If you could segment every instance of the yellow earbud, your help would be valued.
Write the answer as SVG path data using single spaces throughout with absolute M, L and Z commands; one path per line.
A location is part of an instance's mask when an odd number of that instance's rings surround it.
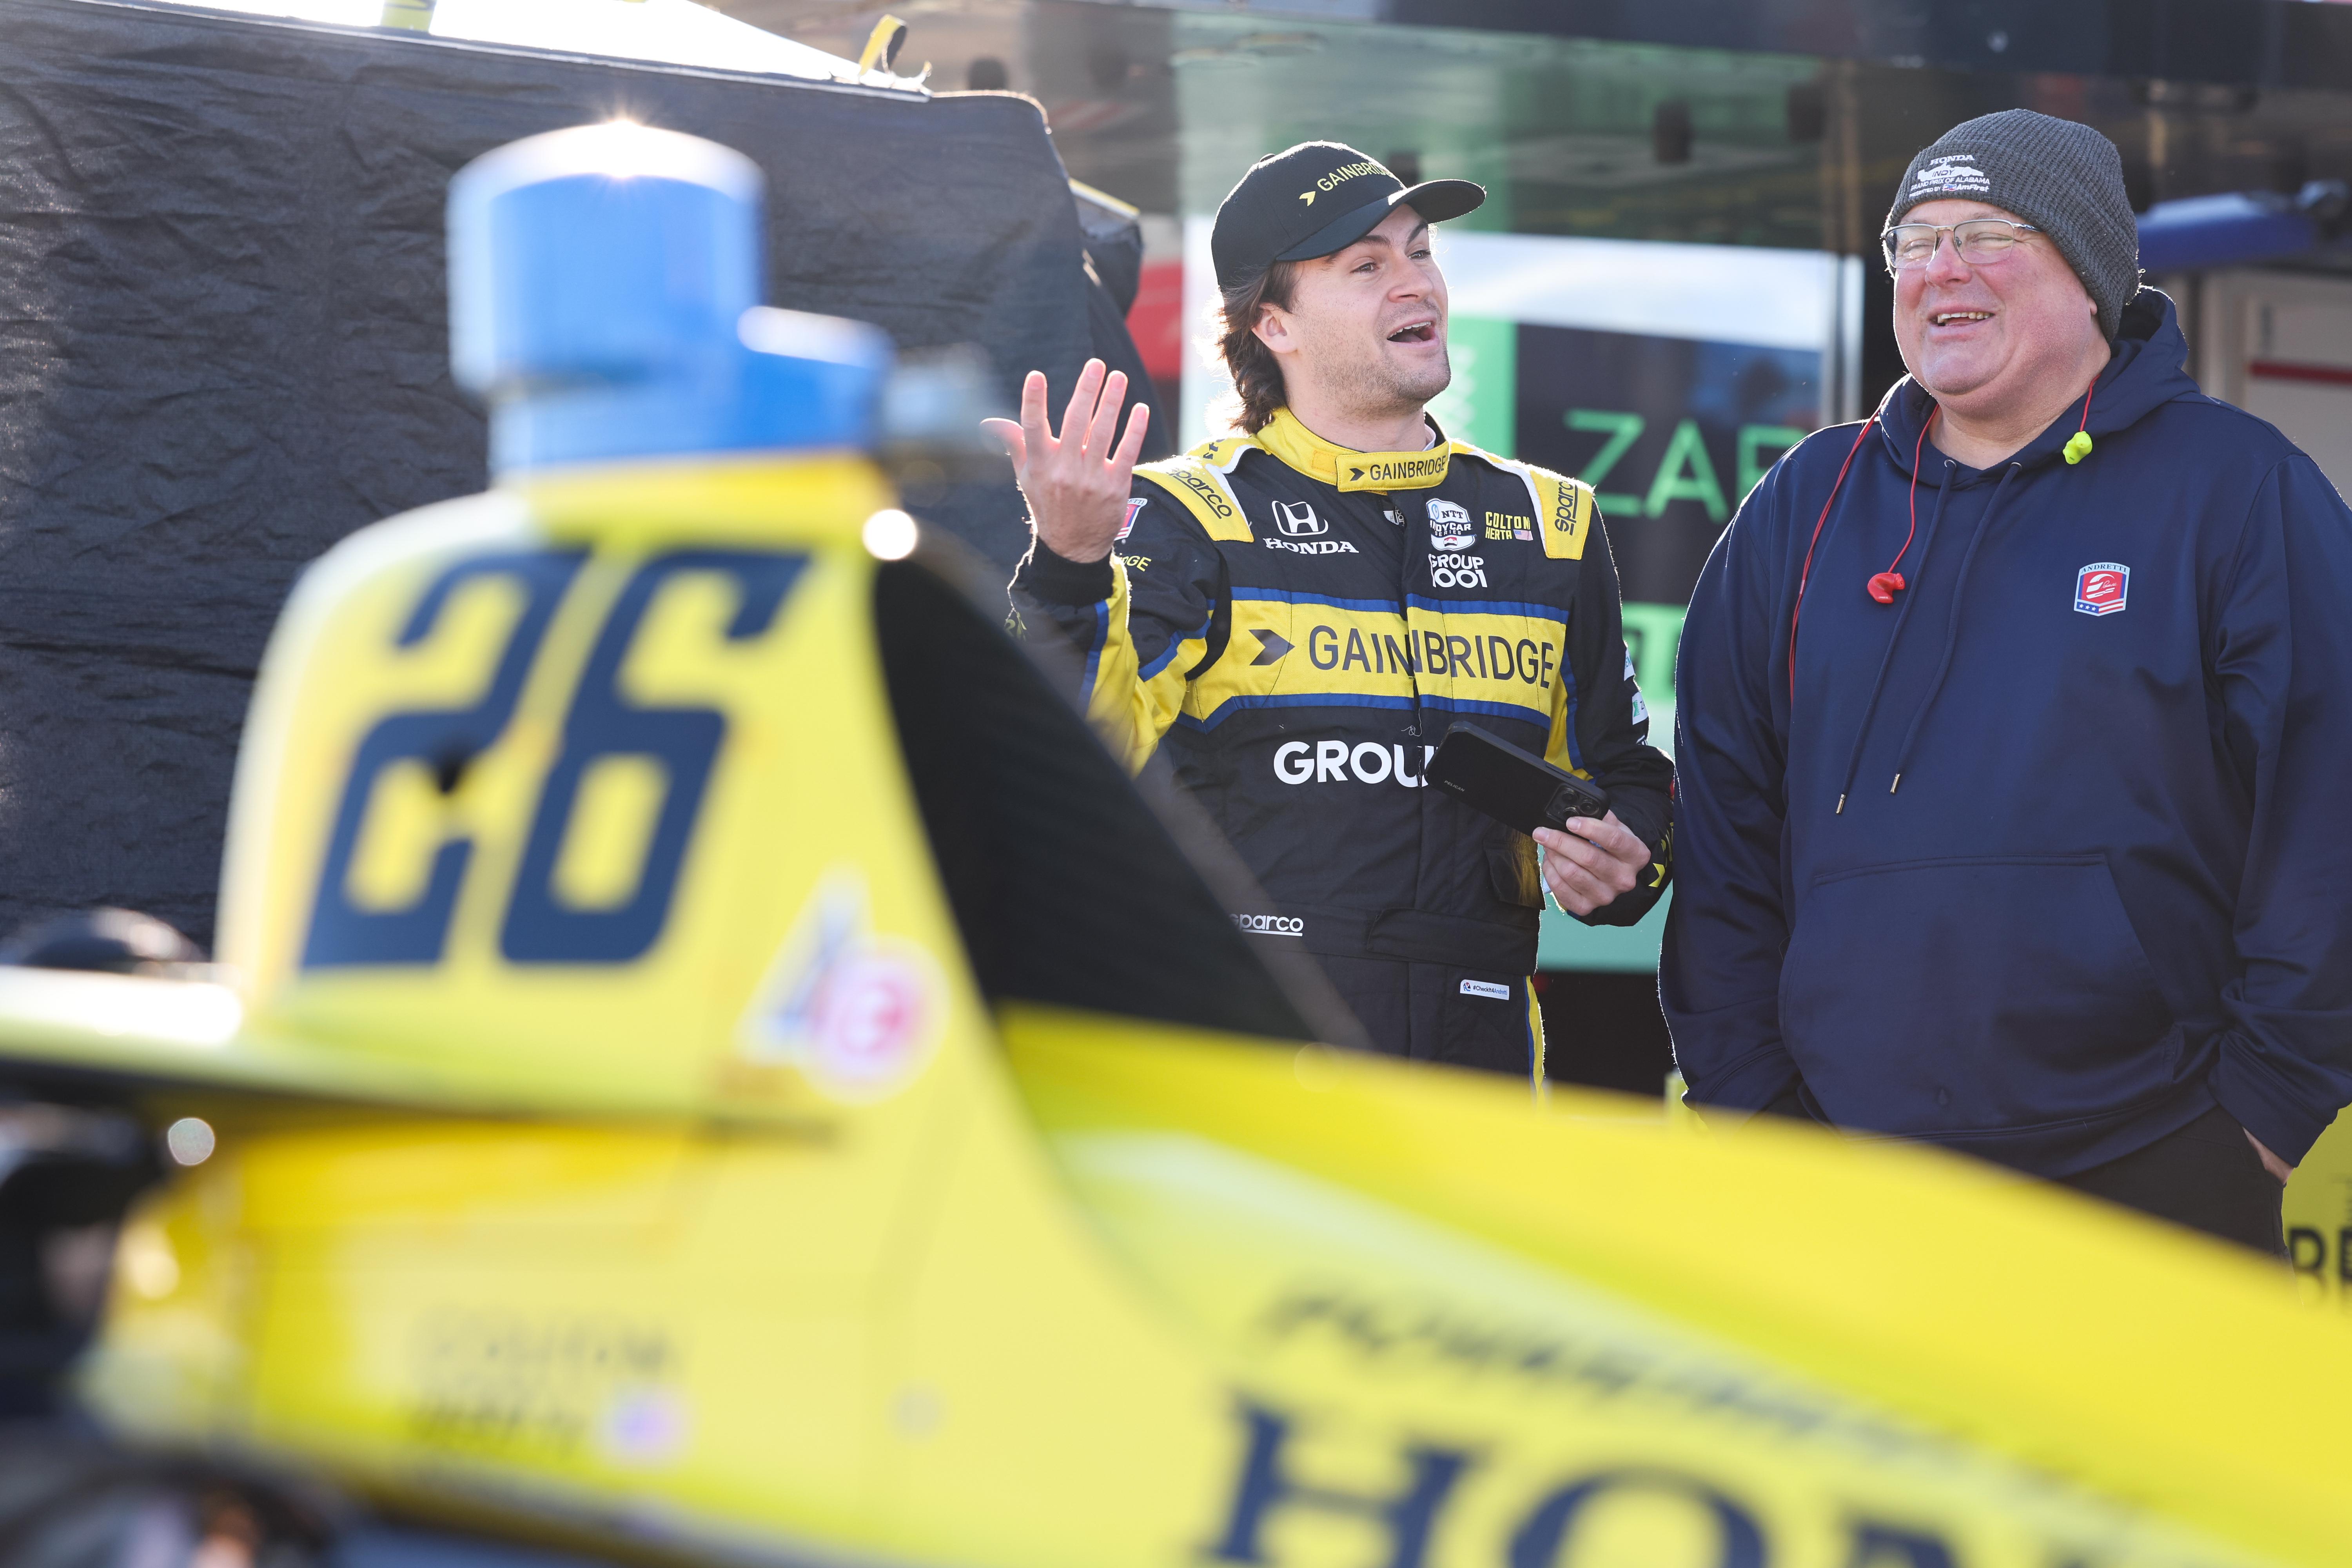
M 2094 442 L 2085 430 L 2078 429 L 2063 446 L 2063 454 L 2066 462 L 2070 465 L 2077 464 L 2093 450 Z

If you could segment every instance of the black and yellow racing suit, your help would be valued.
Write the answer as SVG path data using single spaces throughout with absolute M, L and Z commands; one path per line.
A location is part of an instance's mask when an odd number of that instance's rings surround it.
M 1650 871 L 1590 923 L 1629 925 L 1654 906 L 1668 877 L 1670 762 L 1647 743 L 1647 714 L 1622 637 L 1617 579 L 1588 486 L 1441 437 L 1427 451 L 1364 453 L 1322 441 L 1285 410 L 1254 437 L 1227 438 L 1138 470 L 1126 533 L 1109 561 L 1077 564 L 1035 546 L 1013 583 L 1022 618 L 1055 624 L 1081 651 L 1088 717 L 1134 768 L 1161 750 L 1182 785 L 1223 828 L 1270 902 L 1232 913 L 1244 932 L 1314 953 L 1379 1049 L 1405 1057 L 1540 1075 L 1543 1037 L 1530 986 L 1543 898 L 1535 843 L 1422 782 L 1425 762 L 1453 721 L 1465 719 L 1607 787 L 1619 818 L 1653 849 Z

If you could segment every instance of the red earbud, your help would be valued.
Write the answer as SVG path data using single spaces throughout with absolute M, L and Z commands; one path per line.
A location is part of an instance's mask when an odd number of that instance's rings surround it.
M 1909 492 L 1908 510 L 1910 526 L 1902 547 L 1887 570 L 1873 575 L 1867 580 L 1866 587 L 1869 596 L 1881 605 L 1892 605 L 1895 595 L 1908 587 L 1906 579 L 1895 570 L 1916 537 L 1916 495 L 1918 466 L 1926 437 L 1941 410 L 1939 405 L 1932 408 L 1916 443 Z

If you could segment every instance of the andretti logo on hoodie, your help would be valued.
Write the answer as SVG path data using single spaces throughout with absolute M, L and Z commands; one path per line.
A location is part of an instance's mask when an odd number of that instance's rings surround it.
M 2078 574 L 2074 606 L 2077 612 L 2094 616 L 2104 616 L 2123 611 L 2126 605 L 2129 569 L 2126 564 L 2109 562 L 2086 564 Z

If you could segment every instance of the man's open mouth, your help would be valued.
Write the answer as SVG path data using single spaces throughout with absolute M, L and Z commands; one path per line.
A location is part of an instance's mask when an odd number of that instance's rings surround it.
M 1436 323 L 1429 319 L 1408 323 L 1389 333 L 1387 342 L 1404 343 L 1423 343 L 1434 341 L 1436 334 Z
M 1930 315 L 1931 325 L 1942 326 L 1991 319 L 1991 312 L 1956 310 L 1939 312 Z

